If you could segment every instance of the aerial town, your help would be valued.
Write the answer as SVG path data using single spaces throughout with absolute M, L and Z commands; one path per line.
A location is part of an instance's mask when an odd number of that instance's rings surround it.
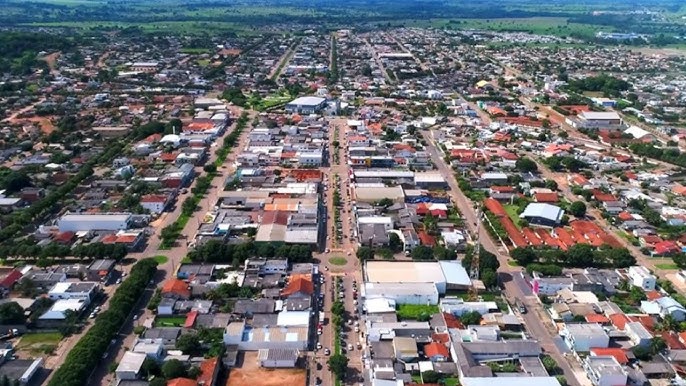
M 37 53 L 36 68 L 0 76 L 0 264 L 0 385 L 223 386 L 337 385 L 406 386 L 685 386 L 686 380 L 686 57 L 665 51 L 582 44 L 575 38 L 525 33 L 404 27 L 380 31 L 337 30 L 207 37 L 126 34 L 126 30 Z

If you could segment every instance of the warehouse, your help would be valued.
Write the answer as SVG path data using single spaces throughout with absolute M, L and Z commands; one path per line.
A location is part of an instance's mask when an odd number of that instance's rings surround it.
M 564 214 L 564 210 L 556 206 L 548 204 L 538 203 L 531 203 L 525 208 L 524 212 L 520 214 L 520 218 L 527 220 L 531 224 L 553 227 L 559 225 Z
M 60 232 L 65 232 L 70 231 L 75 232 L 84 231 L 107 230 L 115 231 L 118 230 L 125 230 L 129 228 L 132 218 L 131 213 L 68 213 L 59 218 L 57 224 Z
M 415 185 L 420 188 L 425 189 L 448 189 L 449 187 L 446 178 L 439 172 L 432 171 L 430 172 L 419 172 L 415 173 L 414 180 Z
M 355 198 L 356 202 L 375 203 L 386 198 L 391 200 L 395 203 L 400 203 L 404 202 L 405 197 L 403 189 L 401 186 L 387 187 L 376 187 L 356 186 L 354 190 Z
M 379 298 L 391 300 L 397 304 L 432 305 L 438 304 L 439 294 L 434 283 L 429 282 L 423 283 L 375 283 L 367 282 L 365 285 L 365 299 L 379 299 Z
M 466 271 L 462 266 L 460 261 L 424 262 L 402 261 L 366 261 L 365 266 L 366 282 L 379 283 L 434 283 L 436 289 L 440 294 L 444 294 L 448 288 L 455 289 L 465 289 L 471 287 L 471 281 Z
M 290 349 L 260 349 L 258 352 L 258 357 L 261 367 L 270 368 L 295 368 L 299 353 L 298 350 Z
M 319 112 L 325 107 L 326 103 L 326 99 L 318 97 L 310 96 L 296 98 L 296 99 L 286 104 L 285 109 L 288 113 L 310 114 L 314 114 Z

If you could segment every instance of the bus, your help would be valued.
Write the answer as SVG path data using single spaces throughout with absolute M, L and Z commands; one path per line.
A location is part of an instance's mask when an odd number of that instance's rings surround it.
M 518 298 L 514 300 L 517 308 L 521 314 L 525 314 L 527 313 L 527 309 L 523 302 L 522 303 L 521 299 Z

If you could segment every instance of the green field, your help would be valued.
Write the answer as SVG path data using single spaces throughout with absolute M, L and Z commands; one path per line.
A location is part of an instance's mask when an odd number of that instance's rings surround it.
M 504 204 L 503 206 L 508 215 L 508 216 L 517 227 L 517 228 L 521 229 L 521 227 L 519 223 L 520 220 L 518 212 L 519 208 L 515 205 Z
M 162 265 L 168 262 L 168 257 L 163 255 L 157 255 L 152 258 L 159 264 L 157 265 Z
M 185 316 L 159 316 L 155 318 L 154 327 L 179 327 L 184 325 L 186 318 Z
M 28 333 L 22 336 L 16 347 L 17 351 L 25 351 L 36 356 L 52 353 L 57 347 L 59 343 L 63 338 L 62 334 L 55 332 L 47 332 L 45 333 Z
M 535 34 L 541 34 L 559 36 L 567 36 L 574 35 L 592 38 L 599 31 L 610 31 L 614 29 L 603 26 L 577 23 L 569 23 L 567 18 L 561 17 L 532 17 L 530 18 L 504 18 L 482 19 L 466 19 L 432 20 L 431 25 L 435 27 L 464 30 L 469 29 L 498 31 L 519 32 L 527 32 Z
M 676 270 L 680 268 L 675 264 L 671 263 L 658 263 L 660 264 L 655 264 L 655 267 L 662 270 Z
M 403 304 L 398 306 L 397 315 L 400 320 L 427 320 L 433 315 L 439 312 L 438 306 L 434 305 L 423 305 Z

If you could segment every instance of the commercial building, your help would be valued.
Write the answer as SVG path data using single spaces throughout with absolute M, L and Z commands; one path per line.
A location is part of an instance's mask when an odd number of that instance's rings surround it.
M 627 374 L 614 356 L 588 356 L 583 360 L 582 365 L 589 379 L 590 379 L 594 386 L 609 386 L 626 385 L 628 379 Z
M 569 348 L 578 352 L 587 352 L 593 347 L 606 348 L 609 346 L 609 337 L 601 325 L 596 323 L 591 324 L 566 324 L 560 333 L 563 337 Z
M 576 128 L 596 129 L 605 128 L 618 128 L 624 123 L 618 113 L 614 112 L 599 112 L 583 111 L 575 118 L 567 118 L 565 122 Z
M 86 300 L 89 304 L 99 289 L 98 283 L 94 282 L 61 282 L 54 285 L 48 292 L 48 297 L 53 300 L 66 299 L 81 299 Z
M 434 305 L 438 304 L 439 294 L 434 283 L 429 282 L 425 283 L 378 283 L 367 282 L 365 285 L 365 291 L 364 296 L 368 299 L 377 299 L 379 298 L 392 300 L 397 304 Z
M 115 231 L 128 229 L 132 220 L 132 213 L 67 213 L 57 220 L 57 224 L 59 231 L 64 232 L 70 231 L 75 232 L 84 231 L 107 230 Z
M 308 327 L 303 326 L 291 327 L 276 327 L 266 326 L 254 327 L 246 325 L 245 321 L 231 323 L 225 328 L 223 338 L 225 345 L 237 345 L 239 350 L 252 351 L 263 349 L 281 349 L 306 350 L 308 341 Z
M 434 283 L 439 294 L 444 294 L 447 289 L 466 289 L 470 287 L 471 281 L 466 271 L 462 266 L 460 261 L 424 262 L 402 261 L 367 261 L 365 264 L 365 281 L 375 283 Z
M 134 380 L 139 378 L 140 372 L 144 362 L 146 358 L 146 354 L 142 353 L 138 353 L 127 351 L 124 354 L 115 371 L 116 377 L 120 380 Z
M 270 368 L 294 368 L 298 359 L 299 354 L 299 350 L 283 349 L 260 349 L 258 352 L 258 360 L 261 367 Z
M 296 98 L 296 99 L 286 104 L 285 109 L 288 113 L 309 114 L 314 114 L 320 112 L 326 105 L 326 100 L 325 98 L 310 96 Z

